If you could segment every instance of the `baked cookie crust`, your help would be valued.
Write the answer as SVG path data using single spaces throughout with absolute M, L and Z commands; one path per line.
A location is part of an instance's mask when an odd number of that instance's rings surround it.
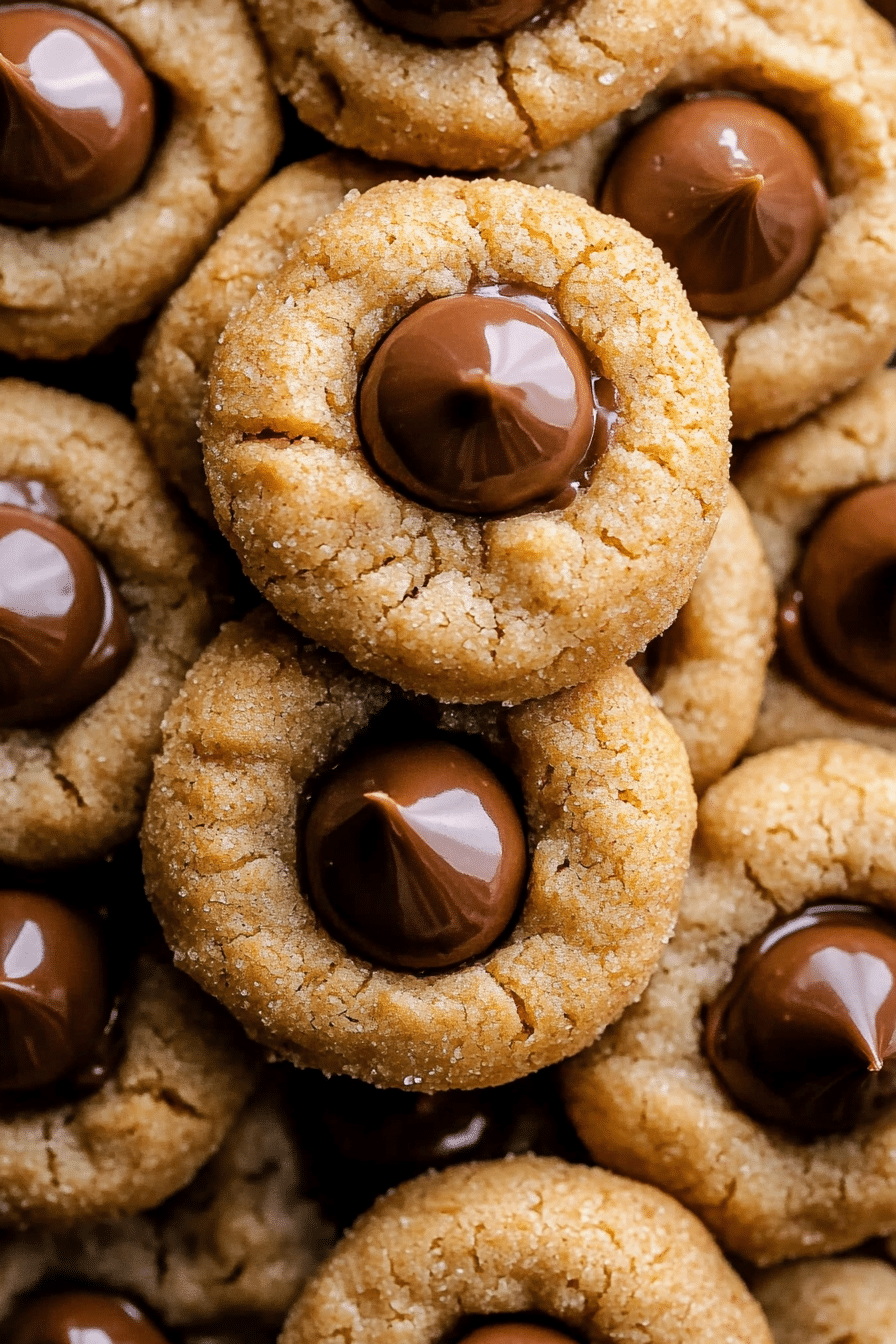
M 217 229 L 267 174 L 279 146 L 282 128 L 259 46 L 237 0 L 79 0 L 79 8 L 110 26 L 130 43 L 147 72 L 171 91 L 170 121 L 141 182 L 126 198 L 97 219 L 70 227 L 27 229 L 0 224 L 0 348 L 20 357 L 65 358 L 86 353 L 123 325 L 143 318 L 168 296 L 212 240 Z
M 330 1244 L 332 1231 L 322 1222 L 316 1204 L 302 1193 L 302 1158 L 296 1146 L 292 1123 L 275 1088 L 264 1084 L 239 1113 L 216 1152 L 189 1185 L 155 1210 L 105 1221 L 83 1221 L 70 1228 L 19 1233 L 0 1242 L 0 1321 L 15 1309 L 16 1299 L 60 1275 L 132 1297 L 154 1310 L 168 1327 L 200 1329 L 247 1321 L 278 1328 L 308 1275 Z
M 733 765 L 753 733 L 765 684 L 767 667 L 774 643 L 775 595 L 771 576 L 760 541 L 743 500 L 730 484 L 727 503 L 705 560 L 689 598 L 669 630 L 658 640 L 656 669 L 648 668 L 647 682 L 658 704 L 684 742 L 698 795 Z
M 51 728 L 0 728 L 0 860 L 25 867 L 59 866 L 98 856 L 137 833 L 163 717 L 187 670 L 213 633 L 214 621 L 208 590 L 210 560 L 169 501 L 132 425 L 113 410 L 81 398 L 15 379 L 0 381 L 0 477 L 36 478 L 52 488 L 60 500 L 63 519 L 94 549 L 107 566 L 128 611 L 136 648 L 128 665 L 109 691 L 67 723 Z
M 482 735 L 499 757 L 505 750 L 522 789 L 533 850 L 528 889 L 519 919 L 500 944 L 473 964 L 429 975 L 385 970 L 351 954 L 318 923 L 297 878 L 296 825 L 310 779 L 328 767 L 397 691 L 350 669 L 341 660 L 306 645 L 262 609 L 240 624 L 228 625 L 197 663 L 169 716 L 142 832 L 147 889 L 178 963 L 232 1011 L 250 1035 L 293 1063 L 348 1074 L 382 1086 L 429 1092 L 500 1084 L 566 1057 L 590 1041 L 641 991 L 673 926 L 693 823 L 693 795 L 683 747 L 630 669 L 618 668 L 593 683 L 520 708 L 433 708 L 442 729 Z
M 735 476 L 764 546 L 779 596 L 799 563 L 802 538 L 835 498 L 863 485 L 896 480 L 896 370 L 880 369 L 855 389 L 789 431 L 770 437 L 748 453 Z M 896 750 L 896 729 L 864 722 L 841 713 L 814 697 L 777 661 L 769 667 L 760 715 L 747 749 L 751 754 L 812 737 L 844 737 Z
M 85 1218 L 113 1217 L 156 1205 L 188 1183 L 216 1150 L 256 1081 L 257 1059 L 235 1026 L 218 1007 L 167 962 L 145 953 L 138 961 L 123 1011 L 124 1053 L 119 1065 L 99 1090 L 79 1101 L 36 1111 L 24 1111 L 0 1118 L 0 1225 L 24 1227 L 69 1224 Z
M 724 503 L 727 444 L 726 390 L 718 357 L 660 254 L 623 222 L 601 215 L 575 196 L 513 182 L 440 180 L 385 184 L 347 201 L 309 235 L 298 254 L 226 328 L 212 367 L 203 430 L 206 470 L 217 519 L 253 582 L 285 617 L 362 669 L 443 700 L 519 700 L 547 694 L 627 659 L 668 626 L 686 599 Z M 491 520 L 433 511 L 397 492 L 373 470 L 360 446 L 354 416 L 359 372 L 382 336 L 423 299 L 465 292 L 471 282 L 524 285 L 548 296 L 618 390 L 619 420 L 589 484 L 566 509 Z
M 666 1189 L 698 1214 L 727 1248 L 763 1266 L 790 1258 L 831 1254 L 896 1230 L 896 1116 L 893 1109 L 847 1133 L 805 1142 L 746 1116 L 723 1089 L 702 1051 L 702 1012 L 730 980 L 738 951 L 782 912 L 793 913 L 809 901 L 829 896 L 896 908 L 896 774 L 890 753 L 857 743 L 825 740 L 795 744 L 748 760 L 708 790 L 700 804 L 697 835 L 677 929 L 643 998 L 591 1048 L 565 1066 L 564 1081 L 571 1119 L 595 1160 Z
M 209 370 L 219 337 L 229 319 L 249 302 L 259 288 L 279 267 L 312 226 L 336 208 L 349 190 L 364 191 L 379 182 L 408 174 L 399 164 L 382 165 L 355 155 L 327 153 L 305 162 L 292 164 L 262 185 L 224 230 L 181 287 L 168 302 L 141 353 L 133 397 L 138 424 L 160 473 L 183 493 L 191 507 L 210 523 L 215 519 L 206 483 L 198 427 Z
M 250 0 L 250 8 L 271 54 L 273 78 L 280 92 L 289 96 L 301 118 L 337 144 L 383 158 L 452 170 L 480 170 L 505 166 L 583 134 L 643 97 L 684 53 L 701 8 L 692 0 L 670 7 L 657 0 L 639 0 L 635 6 L 614 0 L 571 0 L 544 21 L 499 38 L 457 48 L 442 48 L 384 30 L 352 0 L 320 0 L 296 6 L 288 0 Z
M 767 1315 L 776 1344 L 843 1344 L 854 1340 L 858 1344 L 889 1344 L 896 1336 L 896 1271 L 880 1261 L 867 1258 L 854 1257 L 834 1261 L 825 1260 L 787 1265 L 761 1275 L 752 1287 Z
M 543 1313 L 589 1342 L 642 1340 L 663 1344 L 772 1344 L 761 1310 L 698 1221 L 661 1192 L 598 1169 L 530 1156 L 467 1165 L 423 1176 L 382 1197 L 339 1244 L 293 1307 L 280 1337 L 280 1344 L 317 1344 L 342 1338 L 348 1344 L 379 1344 L 411 1337 L 420 1344 L 434 1344 L 466 1318 L 532 1311 Z
M 713 0 L 703 7 L 699 32 L 692 51 L 661 87 L 663 95 L 686 88 L 736 89 L 754 94 L 793 120 L 821 156 L 831 200 L 831 221 L 811 264 L 789 297 L 759 316 L 726 323 L 705 320 L 722 354 L 729 383 L 733 435 L 742 439 L 793 423 L 849 387 L 887 360 L 896 342 L 896 42 L 892 28 L 858 0 L 821 0 L 817 4 L 796 6 L 785 0 Z

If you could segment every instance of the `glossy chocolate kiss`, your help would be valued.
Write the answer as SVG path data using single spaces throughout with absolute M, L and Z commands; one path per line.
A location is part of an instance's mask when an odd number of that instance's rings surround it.
M 105 961 L 99 932 L 88 919 L 47 895 L 3 890 L 0 894 L 0 1090 L 29 1091 L 63 1079 L 84 1065 L 102 1038 L 110 1010 Z
M 839 502 L 820 523 L 809 539 L 797 577 L 786 596 L 779 613 L 779 643 L 788 664 L 808 690 L 850 717 L 887 726 L 896 725 L 896 482 L 862 488 Z
M 811 261 L 828 221 L 827 195 L 817 157 L 795 126 L 770 108 L 740 96 L 700 95 L 674 105 L 639 127 L 614 159 L 600 201 L 600 209 L 626 219 L 660 248 L 666 261 L 676 269 L 693 307 L 704 315 L 727 319 L 760 313 L 788 296 Z
M 548 302 L 539 296 L 494 288 L 427 302 L 398 323 L 377 349 L 362 381 L 359 402 L 361 436 L 376 467 L 398 488 L 436 509 L 491 515 L 536 508 L 565 506 L 574 498 L 606 444 L 615 415 L 615 393 L 611 383 L 593 372 L 582 348 Z
M 707 1012 L 704 1047 L 712 1065 L 738 1103 L 752 1116 L 803 1132 L 821 1134 L 843 1130 L 870 1119 L 896 1098 L 896 925 L 874 907 L 841 901 L 809 906 L 798 915 L 778 922 L 743 949 L 730 984 Z
M 105 571 L 82 540 L 67 528 L 35 507 L 0 502 L 0 726 L 24 726 L 66 718 L 94 702 L 115 682 L 132 654 L 133 643 L 127 614 Z
M 548 7 L 543 0 L 434 0 L 360 0 L 364 7 L 389 28 L 448 45 L 461 42 L 488 38 L 505 34 L 520 26 Z
M 326 926 L 351 948 L 377 964 L 404 969 L 439 969 L 455 965 L 488 949 L 510 923 L 523 892 L 527 862 L 524 829 L 510 797 L 493 773 L 470 753 L 442 740 L 398 745 L 372 751 L 334 771 L 310 810 L 305 831 L 305 859 L 311 899 Z
M 126 1299 L 106 1293 L 89 1291 L 70 1291 L 54 1293 L 32 1299 L 20 1309 L 8 1329 L 7 1344 L 165 1344 L 165 1339 L 140 1310 Z
M 126 44 L 107 26 L 76 10 L 37 2 L 0 6 L 0 219 L 25 225 L 76 223 L 96 216 L 129 193 L 141 175 L 151 154 L 154 128 L 154 97 L 151 83 Z

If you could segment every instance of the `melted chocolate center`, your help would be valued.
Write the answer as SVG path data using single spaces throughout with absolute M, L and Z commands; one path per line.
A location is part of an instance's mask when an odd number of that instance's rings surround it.
M 524 890 L 527 862 L 525 832 L 512 800 L 496 776 L 471 753 L 440 740 L 374 749 L 335 770 L 310 810 L 305 830 L 305 859 L 311 899 L 326 926 L 349 947 L 377 964 L 404 969 L 444 969 L 486 951 L 510 923 Z
M 108 1021 L 110 1004 L 105 961 L 99 929 L 84 916 L 49 896 L 21 891 L 1 891 L 0 896 L 0 1090 L 24 1092 L 42 1088 L 76 1072 L 98 1049 Z
M 562 1331 L 536 1324 L 511 1319 L 492 1324 L 481 1325 L 463 1338 L 460 1344 L 571 1344 L 572 1337 Z
M 787 594 L 779 612 L 779 640 L 787 662 L 808 690 L 850 717 L 889 726 L 896 725 L 896 482 L 865 487 L 844 498 L 824 517 L 809 539 L 797 577 Z
M 13 1319 L 7 1333 L 8 1344 L 165 1344 L 165 1338 L 134 1304 L 123 1298 L 106 1293 L 90 1291 L 70 1291 L 47 1294 L 26 1302 Z
M 383 475 L 402 491 L 439 510 L 490 515 L 570 504 L 606 445 L 615 416 L 615 391 L 609 381 L 594 373 L 580 345 L 549 303 L 537 295 L 508 290 L 484 289 L 425 303 L 397 324 L 377 349 L 362 382 L 359 401 L 360 430 L 370 456 Z
M 49 722 L 72 715 L 98 699 L 117 680 L 132 654 L 133 643 L 127 614 L 106 573 L 83 541 L 54 518 L 57 508 L 51 492 L 37 482 L 0 481 L 0 726 L 23 726 Z
M 600 209 L 628 220 L 659 247 L 666 261 L 676 269 L 693 307 L 705 315 L 726 319 L 760 313 L 787 297 L 811 262 L 828 221 L 828 203 L 820 166 L 809 144 L 790 122 L 773 110 L 746 98 L 716 94 L 695 96 L 665 110 L 635 130 L 613 161 L 602 193 Z
M 708 1010 L 704 1041 L 709 1060 L 736 1101 L 752 1116 L 810 1134 L 835 1133 L 872 1118 L 896 1098 L 896 925 L 874 907 L 842 901 L 809 906 L 800 914 L 778 922 L 742 949 L 732 981 Z
M 129 193 L 143 172 L 151 153 L 154 128 L 154 97 L 150 81 L 123 40 L 103 24 L 75 9 L 40 3 L 25 3 L 0 6 L 0 219 L 29 225 L 74 223 L 95 217 Z
M 506 34 L 519 27 L 548 7 L 544 0 L 361 0 L 362 6 L 389 28 L 447 45 L 489 38 Z

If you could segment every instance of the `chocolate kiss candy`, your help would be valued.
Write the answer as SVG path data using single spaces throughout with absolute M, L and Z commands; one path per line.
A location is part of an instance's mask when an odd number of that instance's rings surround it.
M 896 482 L 862 488 L 839 502 L 818 525 L 807 544 L 798 576 L 782 607 L 779 618 L 780 641 L 787 660 L 805 687 L 849 716 L 889 725 L 896 724 Z
M 374 464 L 395 486 L 434 508 L 464 513 L 493 514 L 570 502 L 594 458 L 603 449 L 612 413 L 612 384 L 593 375 L 582 349 L 547 301 L 535 295 L 482 290 L 425 303 L 397 324 L 378 348 L 362 381 L 359 400 L 361 433 Z
M 624 218 L 659 247 L 666 261 L 676 269 L 693 307 L 702 314 L 727 319 L 759 313 L 786 298 L 810 263 L 828 220 L 827 196 L 816 155 L 794 126 L 776 112 L 747 98 L 719 95 L 698 95 L 671 107 L 636 129 L 613 161 L 601 196 L 600 209 Z
M 101 1292 L 73 1291 L 48 1294 L 28 1301 L 13 1319 L 7 1338 L 9 1344 L 165 1344 L 165 1339 L 136 1306 L 125 1299 Z
M 834 902 L 809 906 L 801 913 L 774 925 L 741 951 L 732 981 L 708 1010 L 704 1041 L 709 1060 L 737 1102 L 754 1117 L 806 1132 L 822 1134 L 846 1129 L 871 1118 L 896 1098 L 896 927 L 873 906 Z
M 95 217 L 129 193 L 141 175 L 151 154 L 154 128 L 154 97 L 151 83 L 126 44 L 110 28 L 77 10 L 39 2 L 0 6 L 0 219 L 28 225 L 73 223 Z
M 0 725 L 22 726 L 67 717 L 99 698 L 117 679 L 131 655 L 133 644 L 126 611 L 102 568 L 82 540 L 43 511 L 0 502 Z
M 84 1064 L 103 1034 L 109 1011 L 105 961 L 98 932 L 85 917 L 46 895 L 5 890 L 0 893 L 0 1090 L 29 1091 L 62 1079 Z
M 453 966 L 488 949 L 509 924 L 523 891 L 526 869 L 526 846 L 523 828 L 509 795 L 491 771 L 469 752 L 438 740 L 376 749 L 335 771 L 310 810 L 305 832 L 305 859 L 312 901 L 325 924 L 345 943 L 365 957 L 384 966 L 413 969 L 438 969 Z
M 447 45 L 497 36 L 510 32 L 549 7 L 543 0 L 429 0 L 360 0 L 366 9 L 388 27 Z
M 523 1321 L 506 1320 L 495 1324 L 488 1324 L 474 1329 L 470 1334 L 463 1337 L 461 1344 L 571 1344 L 571 1337 L 561 1331 Z

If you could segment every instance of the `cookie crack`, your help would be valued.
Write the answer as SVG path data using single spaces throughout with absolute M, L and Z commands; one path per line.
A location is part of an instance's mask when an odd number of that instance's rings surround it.
M 539 152 L 543 149 L 542 141 L 534 120 L 526 108 L 521 97 L 515 88 L 513 71 L 509 61 L 502 51 L 500 58 L 500 63 L 496 70 L 496 79 L 511 106 L 525 126 L 527 135 L 532 147 L 532 153 Z

